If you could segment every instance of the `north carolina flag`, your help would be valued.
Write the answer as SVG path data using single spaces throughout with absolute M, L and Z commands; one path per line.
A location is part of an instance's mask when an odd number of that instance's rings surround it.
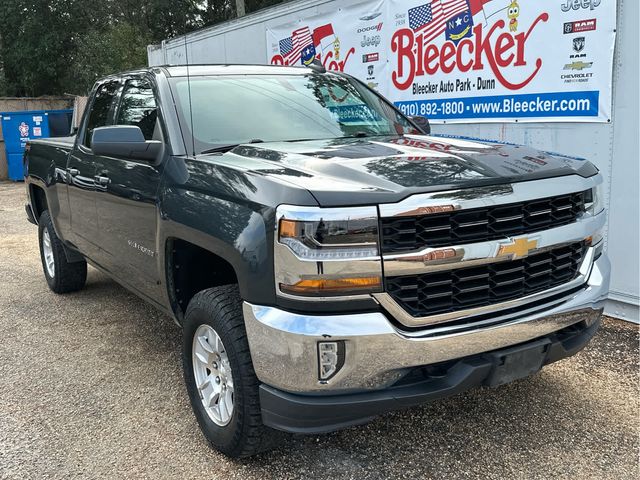
M 468 5 L 466 0 L 433 0 L 429 3 L 417 6 L 408 10 L 408 19 L 410 28 L 415 32 L 422 34 L 424 43 L 426 45 L 446 31 L 446 24 L 447 20 L 468 9 Z
M 293 65 L 300 64 L 302 57 L 302 55 L 309 46 L 313 47 L 313 41 L 310 29 L 305 26 L 293 31 L 291 36 L 283 39 L 279 41 L 279 47 L 280 53 L 283 57 L 286 65 Z

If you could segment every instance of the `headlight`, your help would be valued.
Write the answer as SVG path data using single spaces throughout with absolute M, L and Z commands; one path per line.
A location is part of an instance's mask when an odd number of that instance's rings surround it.
M 278 293 L 284 296 L 328 297 L 349 296 L 382 291 L 381 262 L 378 245 L 378 220 L 376 207 L 332 208 L 300 207 L 282 205 L 276 210 L 277 226 L 275 245 L 275 274 Z
M 322 219 L 309 221 L 281 218 L 279 225 L 279 241 L 288 246 L 301 258 L 313 260 L 352 259 L 376 256 L 378 252 L 377 245 L 377 221 L 369 218 L 364 219 L 360 218 L 341 220 Z
M 586 214 L 594 216 L 602 212 L 604 208 L 603 183 L 600 183 L 595 186 L 586 192 L 585 199 L 585 208 Z M 603 230 L 601 229 L 585 239 L 588 245 L 595 247 L 594 259 L 598 258 L 602 253 L 604 245 L 603 238 Z
M 601 212 L 604 208 L 603 187 L 602 183 L 599 184 L 587 191 L 585 198 L 585 209 L 588 214 L 595 215 Z

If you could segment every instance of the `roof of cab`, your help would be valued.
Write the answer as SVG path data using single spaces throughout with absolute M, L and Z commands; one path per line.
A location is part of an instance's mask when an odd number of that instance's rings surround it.
M 290 66 L 266 65 L 211 65 L 165 66 L 157 67 L 162 69 L 168 77 L 180 77 L 187 76 L 187 69 L 190 76 L 225 75 L 259 75 L 263 74 L 276 75 L 302 75 L 312 73 L 314 69 L 301 66 L 294 67 Z

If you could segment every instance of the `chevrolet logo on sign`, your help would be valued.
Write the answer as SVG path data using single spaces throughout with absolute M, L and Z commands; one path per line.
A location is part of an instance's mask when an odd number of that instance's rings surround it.
M 564 69 L 565 70 L 580 70 L 580 71 L 586 68 L 591 68 L 594 62 L 575 61 L 569 64 L 565 64 Z
M 528 255 L 530 251 L 535 249 L 537 246 L 537 240 L 532 240 L 525 238 L 519 238 L 514 240 L 509 244 L 502 245 L 499 247 L 498 256 L 507 255 L 512 255 L 513 259 L 524 257 Z

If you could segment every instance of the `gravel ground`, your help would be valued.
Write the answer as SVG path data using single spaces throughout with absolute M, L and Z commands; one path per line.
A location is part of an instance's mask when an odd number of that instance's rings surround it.
M 92 268 L 85 291 L 59 297 L 48 290 L 41 269 L 35 227 L 27 223 L 23 209 L 24 186 L 0 182 L 0 478 L 215 478 L 280 479 L 497 478 L 638 478 L 639 426 L 638 327 L 608 318 L 594 341 L 579 355 L 548 367 L 534 377 L 494 389 L 484 388 L 414 409 L 382 416 L 368 425 L 322 436 L 293 437 L 278 450 L 244 461 L 232 461 L 208 449 L 191 412 L 181 375 L 178 327 L 169 319 Z

